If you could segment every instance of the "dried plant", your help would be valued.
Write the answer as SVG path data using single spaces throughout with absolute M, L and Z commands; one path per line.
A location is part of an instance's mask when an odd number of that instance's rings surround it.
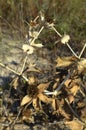
M 27 120 L 31 122 L 32 121 L 33 123 L 33 118 L 32 120 L 31 116 L 34 115 L 34 110 L 36 115 L 36 113 L 43 113 L 49 117 L 49 113 L 53 118 L 53 116 L 60 117 L 60 116 L 69 120 L 71 119 L 73 115 L 77 117 L 80 121 L 84 123 L 80 117 L 79 119 L 79 115 L 81 118 L 81 115 L 73 109 L 72 106 L 77 103 L 77 99 L 81 103 L 79 94 L 80 95 L 81 95 L 83 99 L 86 95 L 85 93 L 86 91 L 84 82 L 82 80 L 82 75 L 84 78 L 84 76 L 86 72 L 86 59 L 81 57 L 86 47 L 86 43 L 82 49 L 79 56 L 75 53 L 69 44 L 69 40 L 71 40 L 69 35 L 66 35 L 62 36 L 56 29 L 54 23 L 49 23 L 45 20 L 44 16 L 36 16 L 38 17 L 29 24 L 30 28 L 29 33 L 29 39 L 27 39 L 27 44 L 23 44 L 22 49 L 25 56 L 24 60 L 22 65 L 21 72 L 17 72 L 9 67 L 5 65 L 2 63 L 0 63 L 0 67 L 1 66 L 16 74 L 16 76 L 12 81 L 10 85 L 9 93 L 5 102 L 7 102 L 7 108 L 5 105 L 5 109 L 7 109 L 14 106 L 11 105 L 16 103 L 14 101 L 18 101 L 17 109 L 19 108 L 20 111 L 17 110 L 17 115 L 15 121 L 13 120 L 9 121 L 8 126 L 10 126 L 15 125 L 22 112 L 22 120 Z M 44 29 L 45 27 L 49 30 L 53 30 L 60 38 L 61 43 L 68 46 L 70 50 L 74 56 L 66 56 L 61 57 L 59 56 L 52 61 L 56 62 L 53 65 L 52 69 L 51 71 L 55 74 L 51 75 L 51 80 L 48 76 L 48 80 L 46 83 L 46 81 L 41 83 L 36 74 L 44 75 L 40 68 L 40 65 L 38 69 L 36 66 L 36 63 L 32 63 L 28 62 L 28 61 L 29 56 L 36 54 L 36 51 L 41 51 L 39 50 L 45 46 L 41 43 L 36 43 L 36 41 L 41 33 Z M 76 105 L 76 108 L 78 112 L 79 109 L 80 112 L 81 108 L 78 103 L 78 110 Z M 7 116 L 7 120 L 10 115 L 10 111 L 9 111 Z M 41 19 L 39 21 L 41 22 L 37 23 L 36 22 L 37 19 Z M 85 103 L 83 107 L 86 107 Z M 9 99 L 12 98 L 10 102 Z M 6 99 L 3 99 L 3 103 L 4 101 Z M 47 107 L 47 110 L 44 109 Z M 28 67 L 27 64 L 27 62 L 28 63 Z

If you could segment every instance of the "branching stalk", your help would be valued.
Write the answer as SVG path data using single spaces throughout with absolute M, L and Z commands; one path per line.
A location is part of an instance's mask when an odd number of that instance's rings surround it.
M 63 86 L 66 80 L 70 78 L 70 74 L 69 73 L 66 77 L 58 87 L 55 91 L 51 92 L 46 90 L 43 92 L 47 95 L 52 95 L 57 96 L 60 92 L 60 90 Z
M 70 50 L 74 55 L 76 57 L 79 59 L 79 58 L 76 54 L 68 43 L 66 43 L 66 44 Z
M 31 41 L 30 45 L 33 45 L 34 41 L 38 38 L 39 34 L 41 33 L 44 28 L 44 26 L 42 26 L 36 37 L 33 37 L 35 38 Z
M 21 76 L 19 75 L 21 74 L 17 72 L 11 68 L 5 65 L 0 62 L 0 66 L 5 68 L 10 71 L 19 76 Z M 26 80 L 25 81 L 29 82 L 28 81 L 28 79 L 23 75 L 21 75 L 22 78 Z
M 86 47 L 86 42 L 82 49 L 80 53 L 79 58 L 80 59 Z
M 28 55 L 26 55 L 24 61 L 20 74 L 21 76 L 23 72 L 24 71 L 25 65 L 27 61 Z
M 61 37 L 63 36 L 58 32 L 54 26 L 52 26 L 52 29 Z

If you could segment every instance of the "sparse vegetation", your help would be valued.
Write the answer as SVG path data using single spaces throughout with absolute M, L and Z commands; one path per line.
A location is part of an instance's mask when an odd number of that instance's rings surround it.
M 1 7 L 0 11 L 1 19 L 0 23 L 1 27 L 1 32 L 3 36 L 3 30 L 9 27 L 11 32 L 12 38 L 14 34 L 14 30 L 18 30 L 18 35 L 23 42 L 22 48 L 18 48 L 22 51 L 20 63 L 18 65 L 16 70 L 3 63 L 0 60 L 0 66 L 14 74 L 14 76 L 10 77 L 10 82 L 8 82 L 8 87 L 1 87 L 0 94 L 0 122 L 2 126 L 2 130 L 7 129 L 14 130 L 16 123 L 20 122 L 25 123 L 30 126 L 37 124 L 47 124 L 56 122 L 58 129 L 59 129 L 58 122 L 64 121 L 63 125 L 72 130 L 77 129 L 81 130 L 86 128 L 86 87 L 85 89 L 86 83 L 86 56 L 85 52 L 86 48 L 85 35 L 85 30 L 83 29 L 85 24 L 85 17 L 82 13 L 85 9 L 84 5 L 85 1 L 77 0 L 66 1 L 55 0 L 43 1 L 39 2 L 39 0 L 35 1 L 31 0 L 27 1 L 16 1 L 7 0 L 4 2 L 1 0 Z M 8 26 L 3 27 L 3 23 Z M 18 67 L 21 67 L 19 72 Z M 75 124 L 73 129 L 72 124 Z M 15 37 L 17 36 L 15 32 Z

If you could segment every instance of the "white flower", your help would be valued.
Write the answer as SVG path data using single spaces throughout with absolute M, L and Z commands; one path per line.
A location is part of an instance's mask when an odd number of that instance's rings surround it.
M 34 52 L 34 48 L 32 46 L 25 44 L 22 46 L 23 51 L 26 52 L 28 53 L 26 54 L 32 54 Z
M 70 36 L 68 35 L 64 35 L 64 37 L 62 37 L 61 42 L 61 43 L 65 44 L 69 42 L 70 38 Z

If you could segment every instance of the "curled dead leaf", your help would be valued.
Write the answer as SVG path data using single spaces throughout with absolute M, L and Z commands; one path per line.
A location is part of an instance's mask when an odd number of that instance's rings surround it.
M 39 99 L 43 102 L 48 104 L 52 102 L 52 98 L 50 98 L 45 95 L 41 93 L 39 93 L 38 96 Z

